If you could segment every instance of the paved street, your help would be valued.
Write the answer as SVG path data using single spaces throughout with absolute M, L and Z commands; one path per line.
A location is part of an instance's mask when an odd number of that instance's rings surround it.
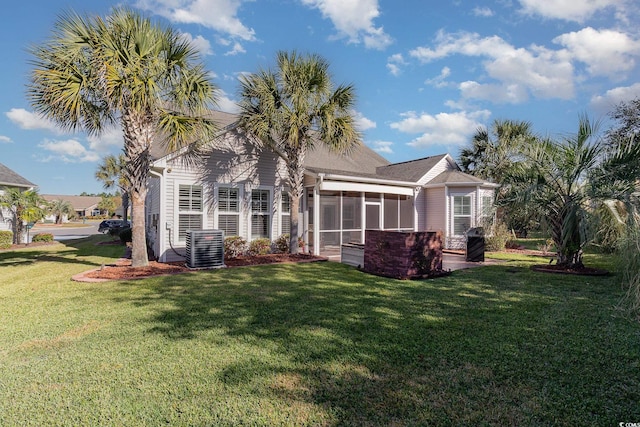
M 29 231 L 29 241 L 31 241 L 32 235 L 40 233 L 49 233 L 53 234 L 56 241 L 70 240 L 74 239 L 85 238 L 94 234 L 98 234 L 98 226 L 101 221 L 89 221 L 85 224 L 79 223 L 75 226 L 68 224 L 61 225 L 45 224 L 39 224 Z

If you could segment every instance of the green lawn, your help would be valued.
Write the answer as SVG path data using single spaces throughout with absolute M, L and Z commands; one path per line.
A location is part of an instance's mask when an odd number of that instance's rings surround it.
M 279 265 L 196 272 L 177 276 L 109 283 L 78 283 L 68 280 L 72 275 L 113 260 L 122 254 L 122 247 L 96 246 L 89 243 L 107 237 L 97 236 L 91 239 L 0 254 L 0 425 L 125 425 L 231 425 L 374 425 L 617 425 L 621 422 L 640 422 L 640 326 L 623 318 L 614 307 L 623 295 L 618 277 L 579 277 L 534 273 L 528 269 L 532 259 L 524 257 L 498 265 L 454 272 L 450 277 L 424 281 L 399 281 L 370 276 L 338 263 Z M 612 269 L 613 263 L 602 256 L 588 256 L 587 262 Z

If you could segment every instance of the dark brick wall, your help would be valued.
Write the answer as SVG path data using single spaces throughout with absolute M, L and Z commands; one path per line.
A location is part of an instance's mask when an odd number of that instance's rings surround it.
M 404 232 L 373 230 L 365 230 L 364 271 L 381 276 L 403 279 L 426 277 L 442 271 L 442 232 Z

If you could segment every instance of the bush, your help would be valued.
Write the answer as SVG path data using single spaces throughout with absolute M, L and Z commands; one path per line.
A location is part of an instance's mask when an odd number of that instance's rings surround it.
M 505 249 L 507 242 L 511 239 L 511 234 L 508 229 L 504 223 L 496 223 L 491 227 L 490 232 L 485 238 L 485 246 L 487 251 L 501 251 Z
M 272 247 L 272 251 L 275 253 L 290 253 L 289 242 L 289 234 L 285 233 L 279 237 L 273 242 Z M 298 244 L 299 248 L 304 248 L 304 241 L 301 236 L 298 239 Z
M 122 228 L 114 230 L 117 232 L 121 242 L 124 244 L 131 242 L 132 242 L 132 229 L 128 227 L 126 228 Z M 111 230 L 110 233 L 111 235 Z
M 54 238 L 53 234 L 49 233 L 37 233 L 39 234 L 35 234 L 32 238 L 32 242 L 53 242 Z
M 7 249 L 11 247 L 12 246 L 13 238 L 13 233 L 10 231 L 2 230 L 4 231 L 0 231 L 0 249 Z
M 249 256 L 264 255 L 271 253 L 271 243 L 270 239 L 266 238 L 260 238 L 254 240 L 250 242 L 248 252 L 247 252 Z
M 247 250 L 247 243 L 245 239 L 239 236 L 232 236 L 224 238 L 224 257 L 229 259 L 244 255 Z

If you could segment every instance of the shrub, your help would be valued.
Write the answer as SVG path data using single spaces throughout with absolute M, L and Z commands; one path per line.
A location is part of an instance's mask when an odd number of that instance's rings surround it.
M 505 249 L 507 243 L 511 237 L 511 234 L 508 229 L 504 223 L 496 223 L 491 227 L 490 232 L 485 238 L 485 246 L 487 251 L 501 251 Z
M 7 249 L 11 247 L 12 246 L 13 238 L 13 234 L 11 231 L 7 231 L 3 230 L 4 231 L 0 231 L 0 249 Z
M 270 239 L 266 238 L 260 238 L 254 240 L 250 242 L 248 251 L 248 255 L 252 256 L 269 254 L 271 251 L 271 243 Z
M 245 239 L 239 236 L 232 236 L 224 238 L 224 257 L 229 259 L 244 255 L 247 250 L 247 243 Z
M 39 234 L 35 234 L 32 238 L 32 242 L 51 242 L 55 239 L 54 238 L 53 234 L 49 233 L 37 233 Z
M 114 230 L 116 231 L 119 237 L 121 242 L 124 244 L 131 242 L 132 242 L 132 229 L 129 227 L 125 228 L 118 229 Z M 111 235 L 111 230 L 110 233 Z
M 279 237 L 273 242 L 272 247 L 272 251 L 276 253 L 290 253 L 289 242 L 289 234 L 285 233 Z M 300 236 L 298 239 L 298 244 L 299 248 L 304 248 L 304 240 Z

